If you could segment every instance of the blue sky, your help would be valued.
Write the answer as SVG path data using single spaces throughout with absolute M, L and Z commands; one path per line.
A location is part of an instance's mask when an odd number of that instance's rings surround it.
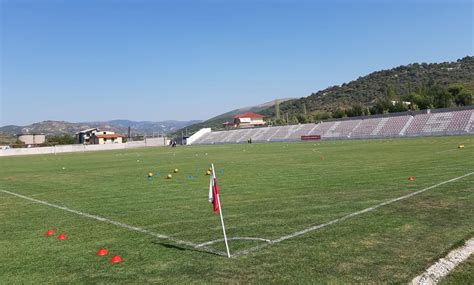
M 17 124 L 22 125 L 44 120 L 64 120 L 73 122 L 122 119 L 155 121 L 173 119 L 178 120 L 205 119 L 236 108 L 258 104 L 284 97 L 303 97 L 332 85 L 338 85 L 374 71 L 414 62 L 433 62 L 452 61 L 473 53 L 473 5 L 471 1 L 273 1 L 179 1 L 49 0 L 21 1 L 1 0 L 1 70 L 0 125 Z

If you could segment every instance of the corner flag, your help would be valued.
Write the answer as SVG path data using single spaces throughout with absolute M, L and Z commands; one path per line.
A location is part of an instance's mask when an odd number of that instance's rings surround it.
M 217 196 L 218 192 L 218 188 L 216 183 L 216 179 L 214 171 L 214 169 L 212 166 L 211 171 L 209 187 L 209 192 L 208 196 L 209 202 L 213 204 L 213 210 L 214 214 L 217 214 L 219 210 L 219 202 Z
M 216 182 L 216 178 L 215 173 L 214 166 L 215 165 L 211 164 L 211 173 L 209 187 L 209 192 L 208 196 L 209 202 L 213 204 L 213 211 L 215 214 L 219 212 L 220 216 L 223 233 L 225 244 L 226 245 L 227 257 L 230 258 L 230 253 L 226 234 L 223 216 L 222 210 L 218 193 L 218 188 Z

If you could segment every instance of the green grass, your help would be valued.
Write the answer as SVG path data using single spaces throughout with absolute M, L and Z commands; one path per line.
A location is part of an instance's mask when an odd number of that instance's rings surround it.
M 114 151 L 0 158 L 0 190 L 5 190 L 195 243 L 201 243 L 223 237 L 218 216 L 214 215 L 207 199 L 208 176 L 204 174 L 211 161 L 215 164 L 228 237 L 255 237 L 273 239 L 340 217 L 474 171 L 474 136 L 411 139 L 201 146 L 170 148 L 154 148 Z M 344 221 L 262 249 L 235 259 L 230 259 L 176 244 L 172 242 L 39 204 L 0 192 L 0 283 L 76 282 L 80 283 L 139 282 L 184 283 L 194 282 L 263 283 L 406 283 L 423 271 L 454 245 L 473 236 L 472 222 L 474 217 L 474 174 L 420 194 Z M 109 265 L 104 258 L 95 257 L 95 251 L 102 246 L 124 258 L 121 264 Z M 230 241 L 231 253 L 250 248 L 260 243 L 255 241 Z M 66 242 L 42 236 L 47 227 L 68 234 Z M 147 182 L 147 172 L 158 172 L 162 175 Z M 170 180 L 164 178 L 176 168 L 180 171 Z M 223 243 L 213 245 L 213 249 L 224 250 Z M 415 181 L 408 181 L 407 176 L 415 176 Z M 466 149 L 456 149 L 462 142 Z M 461 272 L 458 281 L 467 277 Z M 466 271 L 472 270 L 472 261 Z

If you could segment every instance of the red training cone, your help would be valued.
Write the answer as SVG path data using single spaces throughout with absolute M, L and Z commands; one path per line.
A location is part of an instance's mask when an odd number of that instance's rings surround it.
M 410 176 L 408 178 L 409 181 L 414 181 L 414 177 Z
M 44 235 L 46 236 L 50 236 L 54 234 L 54 230 L 52 229 L 48 229 L 45 233 Z
M 66 238 L 65 234 L 60 234 L 57 236 L 57 240 L 65 240 Z
M 96 252 L 96 256 L 103 256 L 108 254 L 106 253 L 108 253 L 106 249 L 102 248 L 98 248 L 100 249 Z
M 112 256 L 109 261 L 109 263 L 114 264 L 114 263 L 118 263 L 122 261 L 121 257 L 117 255 L 113 256 Z

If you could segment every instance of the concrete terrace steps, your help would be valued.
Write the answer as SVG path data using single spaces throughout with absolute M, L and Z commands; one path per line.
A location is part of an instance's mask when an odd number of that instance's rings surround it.
M 256 142 L 289 141 L 299 141 L 303 135 L 320 135 L 322 139 L 343 139 L 356 138 L 360 139 L 369 138 L 397 137 L 416 136 L 445 135 L 453 135 L 474 134 L 474 109 L 470 109 L 438 112 L 432 113 L 412 114 L 406 114 L 384 117 L 367 117 L 336 121 L 321 122 L 316 124 L 305 124 L 265 127 L 212 132 L 204 135 L 199 139 L 195 140 L 194 144 L 246 143 L 249 138 Z

